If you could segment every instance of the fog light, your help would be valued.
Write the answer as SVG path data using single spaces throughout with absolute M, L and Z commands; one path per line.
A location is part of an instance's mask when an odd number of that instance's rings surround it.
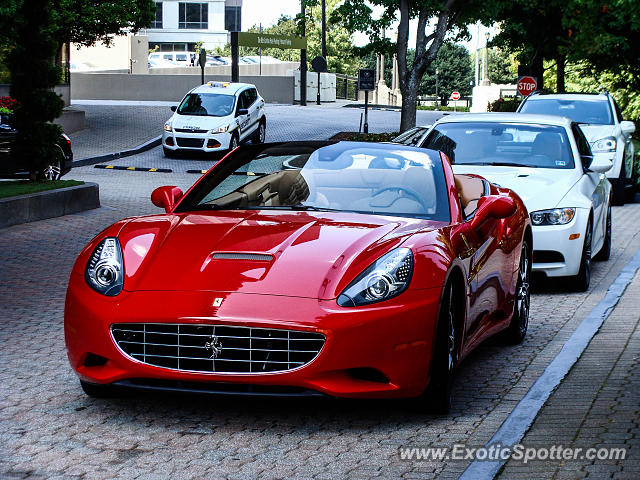
M 165 139 L 165 144 L 169 146 L 173 146 L 174 144 L 173 137 L 167 137 L 166 141 Z
M 216 148 L 221 146 L 220 142 L 214 139 L 209 139 L 207 142 L 207 148 Z

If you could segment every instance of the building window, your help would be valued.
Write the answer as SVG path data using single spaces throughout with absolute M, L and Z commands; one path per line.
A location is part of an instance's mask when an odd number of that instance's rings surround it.
M 228 31 L 241 31 L 241 6 L 225 6 L 225 29 Z
M 157 28 L 159 29 L 163 28 L 163 2 L 155 2 L 155 18 L 153 22 L 152 23 L 151 28 Z
M 178 27 L 181 29 L 208 29 L 208 3 L 187 3 L 179 2 L 179 20 Z

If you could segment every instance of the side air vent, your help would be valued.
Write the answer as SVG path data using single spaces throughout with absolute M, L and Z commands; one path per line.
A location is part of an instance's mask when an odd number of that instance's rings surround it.
M 273 260 L 273 256 L 268 254 L 261 254 L 229 252 L 229 253 L 223 252 L 225 253 L 214 253 L 212 256 L 213 259 L 234 260 L 238 260 L 261 261 L 270 262 Z

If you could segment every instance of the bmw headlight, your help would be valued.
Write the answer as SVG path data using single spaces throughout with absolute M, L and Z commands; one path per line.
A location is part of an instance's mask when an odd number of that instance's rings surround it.
M 225 125 L 220 127 L 212 129 L 210 132 L 212 134 L 220 133 L 224 133 L 228 131 L 230 127 L 230 125 Z
M 398 248 L 384 255 L 361 273 L 340 295 L 337 300 L 338 305 L 345 307 L 361 306 L 389 299 L 402 293 L 408 286 L 412 275 L 414 260 L 412 252 L 409 248 Z
M 591 148 L 593 153 L 597 153 L 614 152 L 616 151 L 617 143 L 616 138 L 612 136 L 603 138 L 593 142 Z
M 543 210 L 532 212 L 530 215 L 532 223 L 537 226 L 542 225 L 562 225 L 570 223 L 575 216 L 576 208 L 559 208 L 557 209 Z
M 170 123 L 165 123 L 164 126 L 164 130 L 168 132 L 172 132 L 173 131 L 172 126 Z
M 116 296 L 122 291 L 124 282 L 124 270 L 122 253 L 119 241 L 113 237 L 107 237 L 99 243 L 92 253 L 86 267 L 85 274 L 85 279 L 88 285 L 95 290 L 100 293 L 107 296 Z

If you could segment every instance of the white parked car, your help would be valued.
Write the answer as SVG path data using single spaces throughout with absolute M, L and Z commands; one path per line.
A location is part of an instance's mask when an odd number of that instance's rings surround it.
M 193 151 L 212 152 L 237 148 L 239 144 L 249 140 L 259 143 L 264 142 L 266 131 L 266 118 L 263 99 L 253 84 L 210 82 L 188 92 L 177 107 L 171 107 L 174 114 L 164 125 L 162 142 L 165 155 L 169 157 L 180 151 Z
M 420 146 L 441 151 L 449 157 L 455 174 L 477 174 L 491 182 L 514 190 L 523 200 L 531 217 L 533 229 L 533 271 L 543 272 L 550 277 L 570 277 L 574 288 L 580 291 L 587 290 L 590 282 L 591 260 L 595 254 L 604 261 L 609 258 L 611 246 L 611 210 L 610 206 L 611 186 L 604 173 L 612 167 L 612 161 L 604 157 L 593 157 L 587 140 L 577 123 L 565 117 L 507 113 L 491 113 L 450 116 L 440 120 L 433 125 Z M 471 206 L 465 213 L 472 217 L 475 203 L 470 201 Z
M 196 64 L 197 54 L 194 52 L 179 51 L 181 52 L 154 52 L 149 54 L 148 59 L 149 61 L 162 59 L 173 63 L 179 66 L 192 66 Z
M 631 140 L 631 135 L 635 130 L 634 122 L 624 121 L 620 110 L 614 98 L 607 93 L 595 94 L 568 94 L 535 94 L 525 98 L 518 108 L 518 113 L 528 113 L 565 116 L 579 124 L 591 145 L 592 151 L 595 157 L 604 157 L 613 161 L 613 168 L 606 173 L 613 187 L 613 205 L 623 205 L 626 198 L 631 196 L 634 192 L 636 173 L 634 167 L 634 146 Z

